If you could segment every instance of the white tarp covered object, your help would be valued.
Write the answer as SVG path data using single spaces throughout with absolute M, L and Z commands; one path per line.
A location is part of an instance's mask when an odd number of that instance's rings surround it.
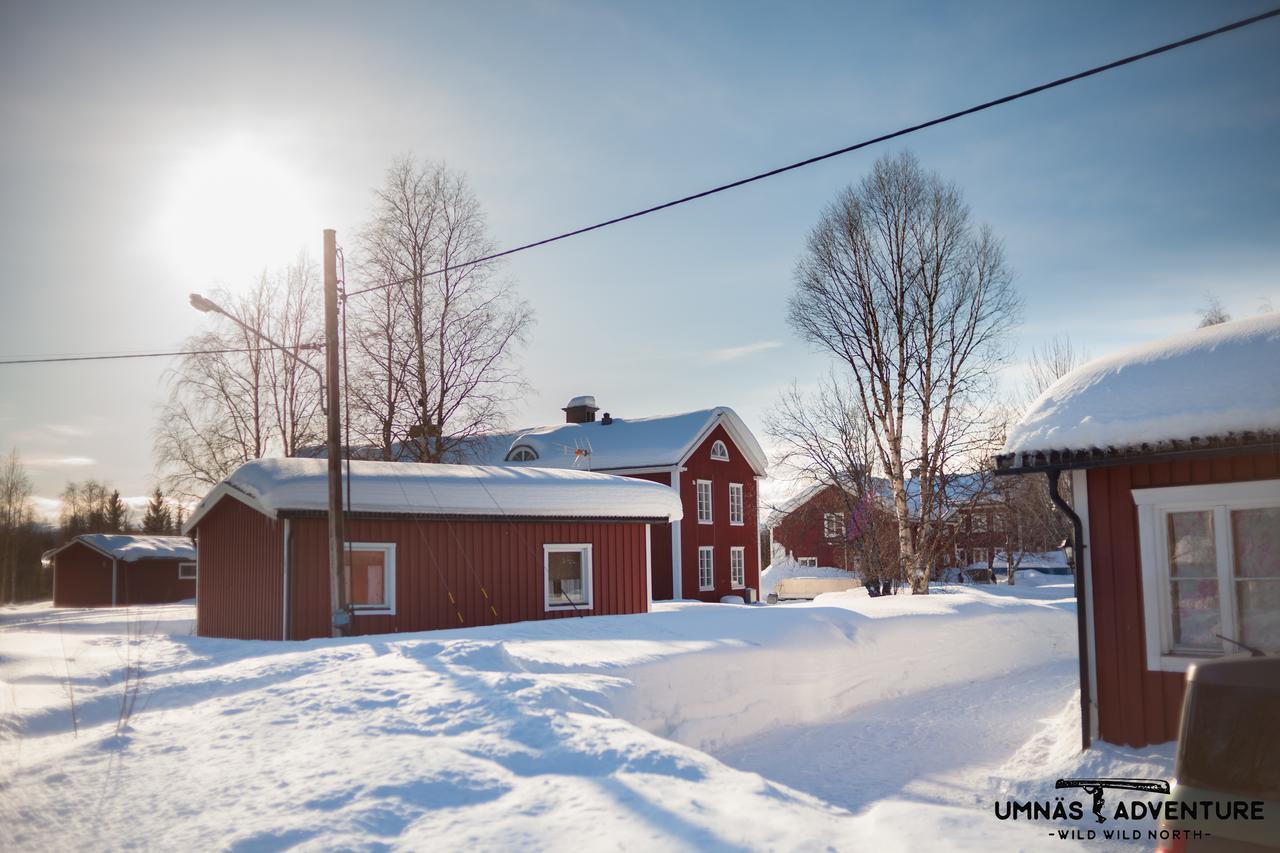
M 350 462 L 350 511 L 363 513 L 468 515 L 567 518 L 639 518 L 675 521 L 683 517 L 680 498 L 671 488 L 657 483 L 592 472 L 534 468 L 354 461 Z M 206 496 L 188 520 L 185 529 L 190 531 L 205 513 L 224 496 L 230 495 L 274 518 L 282 511 L 325 511 L 328 506 L 327 462 L 322 459 L 280 458 L 254 460 L 240 467 Z M 347 482 L 344 462 L 344 494 Z
M 192 540 L 184 536 L 139 535 L 131 534 L 82 534 L 72 541 L 80 541 L 113 558 L 126 562 L 132 562 L 144 559 L 165 559 L 196 560 L 196 549 Z
M 1010 433 L 1003 450 L 1004 454 L 1133 447 L 1194 438 L 1224 437 L 1245 432 L 1280 432 L 1280 313 L 1271 313 L 1188 332 L 1091 361 L 1056 381 L 1032 405 Z

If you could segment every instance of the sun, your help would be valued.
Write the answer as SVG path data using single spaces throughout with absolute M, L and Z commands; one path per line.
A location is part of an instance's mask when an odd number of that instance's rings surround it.
M 155 232 L 158 250 L 173 265 L 203 282 L 218 282 L 236 288 L 265 269 L 278 267 L 292 260 L 300 250 L 319 240 L 319 226 L 313 225 L 314 206 L 308 197 L 307 184 L 297 168 L 277 153 L 245 136 L 236 136 L 211 146 L 192 151 L 179 161 L 166 185 Z

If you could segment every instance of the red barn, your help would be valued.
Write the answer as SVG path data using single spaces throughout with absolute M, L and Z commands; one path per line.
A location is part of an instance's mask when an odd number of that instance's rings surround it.
M 756 438 L 731 408 L 721 407 L 669 415 L 637 418 L 612 417 L 607 411 L 597 420 L 598 407 L 591 395 L 573 398 L 565 408 L 566 423 L 487 437 L 477 444 L 479 457 L 494 464 L 589 470 L 656 482 L 676 490 L 683 506 L 683 520 L 656 526 L 653 532 L 654 598 L 717 601 L 725 595 L 755 596 L 759 591 L 758 481 L 767 475 L 767 459 Z
M 1191 663 L 1237 652 L 1240 644 L 1280 653 L 1280 313 L 1209 327 L 1090 362 L 1059 380 L 1031 406 L 996 459 L 997 474 L 1045 474 L 1056 484 L 1059 472 L 1070 472 L 1075 528 L 1082 695 L 1082 736 L 1135 747 L 1175 739 L 1186 671 Z
M 662 485 L 585 471 L 353 461 L 346 482 L 351 492 L 345 526 L 349 557 L 345 579 L 353 634 L 377 634 L 585 615 L 646 613 L 650 599 L 651 528 L 680 521 L 682 509 L 677 495 Z M 248 462 L 215 488 L 193 512 L 185 527 L 198 540 L 200 563 L 197 634 L 246 639 L 303 639 L 329 635 L 331 621 L 327 513 L 327 469 L 324 460 L 291 458 Z
M 197 582 L 196 548 L 188 537 L 115 534 L 85 534 L 76 537 L 51 553 L 54 582 L 54 606 L 91 607 L 175 602 L 195 598 Z

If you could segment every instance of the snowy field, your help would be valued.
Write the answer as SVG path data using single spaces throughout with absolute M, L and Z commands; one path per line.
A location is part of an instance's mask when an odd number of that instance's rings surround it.
M 110 610 L 58 610 L 44 604 L 0 610 L 0 849 L 496 849 L 1077 850 L 1039 824 L 1000 822 L 992 812 L 997 798 L 1053 798 L 1052 782 L 1060 775 L 1168 775 L 1168 748 L 1132 755 L 1108 748 L 1081 760 L 1077 748 L 1075 627 L 1069 580 L 1028 573 L 1016 588 L 947 586 L 930 596 L 869 599 L 862 590 L 774 607 L 665 603 L 648 615 L 570 619 L 453 631 L 289 643 L 216 640 L 191 636 L 193 607 L 177 605 Z

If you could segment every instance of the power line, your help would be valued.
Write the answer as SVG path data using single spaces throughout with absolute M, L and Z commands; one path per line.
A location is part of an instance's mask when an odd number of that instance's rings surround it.
M 198 355 L 262 352 L 276 350 L 322 350 L 323 344 L 306 344 L 295 347 L 277 347 L 273 346 L 255 347 L 155 352 L 140 352 L 121 354 L 99 355 L 83 355 L 0 360 L 0 366 L 45 363 L 96 361 Z
M 422 274 L 423 278 L 473 266 L 603 228 L 707 197 L 823 161 L 1005 104 L 1211 38 L 1215 36 L 1246 27 L 1280 15 L 1280 7 L 1243 19 L 1064 77 L 1014 93 L 831 151 L 637 211 L 536 241 Z M 413 276 L 380 284 L 349 293 L 353 297 L 413 281 Z

